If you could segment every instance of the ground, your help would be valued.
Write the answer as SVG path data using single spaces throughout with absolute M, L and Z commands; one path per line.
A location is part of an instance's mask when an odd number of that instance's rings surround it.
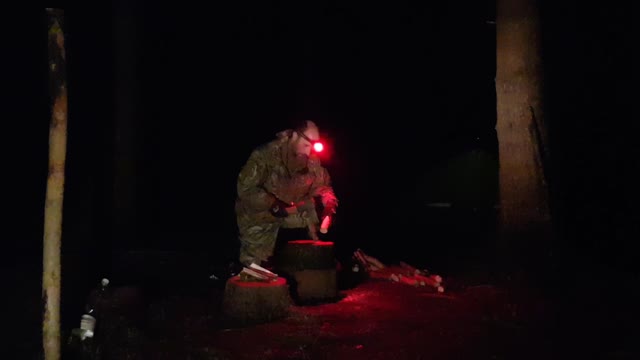
M 125 277 L 113 273 L 112 290 L 117 293 L 116 315 L 97 328 L 96 337 L 79 345 L 99 352 L 82 352 L 78 343 L 67 343 L 71 328 L 82 313 L 81 305 L 65 307 L 74 313 L 62 314 L 73 318 L 72 325 L 62 327 L 64 360 L 193 359 L 476 359 L 638 359 L 640 355 L 637 305 L 640 300 L 637 274 L 572 262 L 558 268 L 541 282 L 524 273 L 514 272 L 503 276 L 490 276 L 476 267 L 444 275 L 445 292 L 441 294 L 379 278 L 361 278 L 348 271 L 340 272 L 340 297 L 334 301 L 316 304 L 292 305 L 288 317 L 277 321 L 241 327 L 231 326 L 222 321 L 220 309 L 224 286 L 224 280 L 213 280 L 196 268 L 194 280 L 170 266 L 166 273 L 142 263 L 140 268 L 147 269 L 149 277 L 135 277 L 128 267 L 122 270 L 129 276 L 121 283 L 116 279 Z M 7 288 L 11 290 L 5 298 L 9 333 L 4 336 L 6 353 L 13 359 L 42 359 L 39 308 L 40 303 L 39 272 L 20 266 L 5 270 L 21 276 L 8 277 Z M 147 254 L 144 258 L 154 263 L 160 263 Z M 84 301 L 84 294 L 78 294 L 78 305 Z M 75 300 L 71 297 L 64 297 L 65 304 Z M 136 278 L 135 285 L 126 283 Z
M 314 304 L 292 304 L 289 315 L 283 319 L 266 323 L 240 327 L 230 326 L 221 321 L 220 302 L 223 292 L 222 286 L 214 285 L 207 290 L 153 295 L 144 306 L 145 316 L 135 323 L 124 319 L 121 327 L 115 327 L 101 353 L 103 359 L 367 359 L 533 359 L 551 358 L 552 344 L 543 341 L 550 312 L 542 296 L 531 290 L 501 287 L 484 283 L 465 283 L 464 279 L 445 278 L 445 293 L 436 293 L 425 287 L 416 287 L 370 276 L 342 290 L 338 299 Z

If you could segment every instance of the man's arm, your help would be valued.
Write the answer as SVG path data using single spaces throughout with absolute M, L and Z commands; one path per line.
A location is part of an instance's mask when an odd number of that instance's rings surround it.
M 245 203 L 247 207 L 249 207 L 257 212 L 269 210 L 276 199 L 273 195 L 267 192 L 263 187 L 268 175 L 268 167 L 264 155 L 260 151 L 256 150 L 250 156 L 238 175 L 237 184 L 237 192 L 239 199 Z
M 334 214 L 338 205 L 338 200 L 333 189 L 330 176 L 326 168 L 319 166 L 316 171 L 316 178 L 311 188 L 311 197 L 320 197 L 324 211 L 320 218 L 321 222 L 325 216 Z

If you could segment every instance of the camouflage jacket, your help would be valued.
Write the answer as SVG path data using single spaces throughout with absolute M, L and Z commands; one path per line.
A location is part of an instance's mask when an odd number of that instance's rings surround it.
M 276 139 L 255 149 L 251 154 L 239 173 L 237 181 L 236 213 L 240 216 L 244 215 L 256 219 L 275 222 L 280 221 L 269 213 L 270 208 L 276 198 L 288 203 L 304 203 L 304 207 L 315 207 L 313 198 L 320 197 L 323 207 L 332 202 L 337 206 L 337 199 L 333 190 L 329 173 L 321 164 L 320 159 L 313 153 L 309 158 L 306 168 L 293 173 L 288 169 L 285 163 L 288 136 L 281 132 Z

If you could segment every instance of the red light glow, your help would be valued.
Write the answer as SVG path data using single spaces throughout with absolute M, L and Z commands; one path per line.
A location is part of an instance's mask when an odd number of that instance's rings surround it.
M 333 246 L 334 243 L 330 241 L 309 240 L 308 240 L 291 240 L 293 241 L 288 241 L 289 244 L 303 245 L 308 244 L 316 246 Z

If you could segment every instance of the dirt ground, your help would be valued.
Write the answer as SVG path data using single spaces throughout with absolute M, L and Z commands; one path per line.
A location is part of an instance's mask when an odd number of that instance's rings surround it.
M 225 324 L 220 315 L 224 282 L 209 280 L 207 272 L 193 271 L 204 276 L 187 277 L 176 271 L 159 272 L 158 267 L 146 278 L 134 284 L 118 284 L 119 275 L 113 277 L 113 288 L 119 300 L 110 321 L 103 321 L 97 328 L 96 337 L 81 344 L 67 341 L 69 333 L 79 317 L 84 296 L 79 294 L 76 306 L 68 306 L 71 323 L 63 329 L 63 360 L 86 360 L 174 359 L 183 360 L 216 359 L 580 359 L 638 359 L 640 354 L 638 322 L 640 294 L 637 275 L 572 263 L 550 274 L 554 282 L 533 283 L 526 276 L 510 275 L 503 279 L 488 277 L 476 269 L 443 275 L 446 290 L 440 294 L 381 279 L 363 279 L 348 272 L 341 272 L 340 296 L 336 301 L 310 305 L 292 305 L 287 318 L 253 326 L 236 327 Z M 8 324 L 0 354 L 3 359 L 42 359 L 39 307 L 40 303 L 39 272 L 17 267 L 5 271 L 21 275 L 8 278 L 4 309 Z M 127 270 L 127 283 L 134 274 Z M 167 277 L 171 273 L 180 275 L 173 279 Z
M 544 304 L 529 300 L 527 305 L 520 303 L 505 291 L 489 286 L 479 286 L 439 294 L 402 284 L 381 280 L 374 279 L 344 292 L 344 298 L 334 303 L 311 306 L 294 307 L 289 317 L 283 321 L 242 329 L 224 329 L 210 336 L 205 336 L 202 344 L 211 344 L 223 355 L 235 359 L 448 359 L 463 358 L 467 359 L 544 358 L 544 348 L 524 355 L 519 348 L 540 325 L 536 323 L 544 312 Z
M 348 281 L 342 278 L 338 299 L 312 304 L 292 304 L 287 317 L 276 321 L 239 327 L 226 324 L 222 320 L 220 307 L 224 285 L 220 283 L 201 290 L 169 294 L 145 294 L 145 300 L 137 303 L 128 315 L 123 312 L 118 321 L 94 339 L 101 359 L 373 359 L 549 359 L 553 350 L 550 337 L 546 335 L 550 315 L 549 304 L 533 290 L 509 288 L 445 277 L 445 293 L 436 293 L 425 287 L 417 287 L 371 276 Z M 123 297 L 136 298 L 140 293 L 131 288 L 122 291 Z M 77 351 L 71 356 L 79 357 L 81 353 Z

